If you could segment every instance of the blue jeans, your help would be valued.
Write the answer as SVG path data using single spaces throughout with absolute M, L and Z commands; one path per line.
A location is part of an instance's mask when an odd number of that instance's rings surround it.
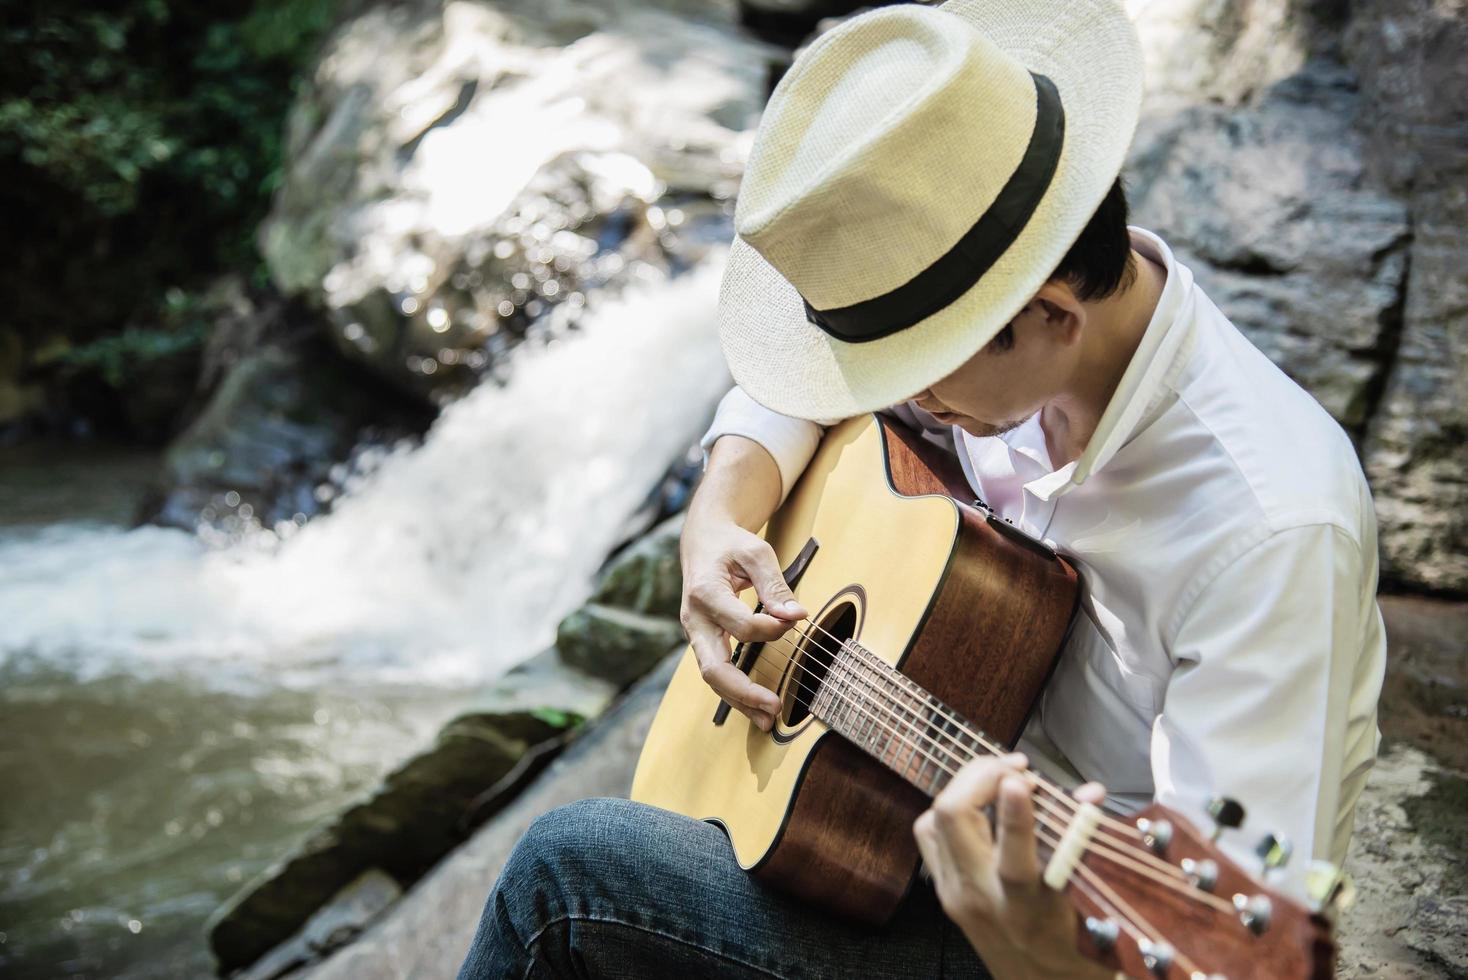
M 597 798 L 562 806 L 536 818 L 513 850 L 488 900 L 458 980 L 593 978 L 620 980 L 735 978 L 941 977 L 987 979 L 989 975 L 961 932 L 943 913 L 931 885 L 919 878 L 888 925 L 877 929 L 823 913 L 764 885 L 738 866 L 724 832 L 714 825 L 623 799 Z

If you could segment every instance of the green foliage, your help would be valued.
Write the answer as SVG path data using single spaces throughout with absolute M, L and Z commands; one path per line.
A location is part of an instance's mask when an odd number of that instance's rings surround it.
M 530 711 L 531 716 L 553 727 L 561 729 L 572 729 L 580 727 L 585 721 L 584 717 L 579 714 L 551 707 L 538 707 Z
M 147 366 L 153 362 L 199 348 L 207 337 L 210 324 L 209 310 L 201 296 L 173 288 L 165 293 L 160 328 L 125 327 L 121 333 L 109 335 L 60 353 L 55 360 L 69 369 L 93 371 L 114 388 L 122 389 L 134 378 L 143 375 Z
M 340 0 L 193 0 L 122 0 L 31 4 L 29 15 L 0 20 L 0 116 L 0 208 L 22 217 L 7 221 L 12 238 L 26 242 L 24 256 L 0 269 L 0 286 L 11 298 L 11 320 L 25 334 L 53 330 L 60 315 L 70 338 L 83 341 L 119 330 L 124 323 L 174 318 L 169 305 L 227 269 L 257 274 L 261 264 L 252 238 L 279 180 L 284 122 L 299 78 L 336 13 Z M 119 350 L 148 351 L 168 329 L 133 331 L 77 357 L 95 357 L 99 367 L 127 361 Z

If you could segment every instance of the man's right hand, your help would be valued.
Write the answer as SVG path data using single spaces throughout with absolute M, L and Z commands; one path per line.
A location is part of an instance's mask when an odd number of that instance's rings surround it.
M 775 692 L 758 684 L 731 663 L 732 641 L 774 641 L 808 615 L 786 584 L 774 550 L 765 540 L 731 520 L 705 520 L 686 523 L 680 542 L 683 574 L 683 591 L 680 619 L 699 663 L 702 677 L 717 694 L 768 732 L 781 706 Z M 756 615 L 737 595 L 753 586 L 766 611 Z

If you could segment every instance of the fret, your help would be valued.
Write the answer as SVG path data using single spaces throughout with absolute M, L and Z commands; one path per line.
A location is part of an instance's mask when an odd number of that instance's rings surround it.
M 830 726 L 916 787 L 934 796 L 945 786 L 959 766 L 989 751 L 981 746 L 982 733 L 970 734 L 967 722 L 931 693 L 855 641 L 843 641 L 822 684 L 822 716 Z M 906 756 L 901 753 L 905 743 L 908 750 Z
M 913 780 L 913 784 L 921 788 L 927 767 L 941 768 L 941 763 L 944 757 L 943 752 L 939 750 L 934 752 L 931 757 L 925 758 Z M 919 722 L 919 730 L 925 734 L 930 730 L 931 715 L 926 713 L 928 709 L 924 709 L 924 713 Z
M 846 696 L 846 729 L 842 732 L 849 737 L 864 718 L 870 718 L 869 712 L 853 682 L 853 673 L 851 660 L 848 652 L 843 647 L 837 655 L 843 679 L 843 690 Z
M 851 702 L 847 691 L 846 678 L 841 669 L 840 650 L 832 654 L 830 662 L 827 668 L 827 675 L 829 679 L 834 673 L 836 681 L 836 707 L 833 712 L 832 727 L 844 734 L 848 730 L 850 722 Z
M 863 745 L 870 751 L 874 745 L 875 737 L 876 720 L 874 713 L 869 713 L 866 719 L 865 725 L 865 729 L 861 736 Z

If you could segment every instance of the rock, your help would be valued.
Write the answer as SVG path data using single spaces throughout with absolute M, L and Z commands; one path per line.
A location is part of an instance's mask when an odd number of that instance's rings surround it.
M 1417 0 L 1388 3 L 1376 1 L 1353 6 L 1353 17 L 1345 36 L 1345 49 L 1363 84 L 1362 124 L 1378 174 L 1409 196 L 1415 231 L 1410 254 L 1410 277 L 1394 368 L 1366 444 L 1366 468 L 1377 493 L 1384 575 L 1406 585 L 1460 594 L 1468 593 L 1468 230 L 1468 58 L 1468 7 Z
M 518 664 L 497 681 L 485 697 L 485 708 L 500 712 L 520 711 L 531 712 L 551 712 L 583 718 L 593 718 L 602 714 L 618 694 L 618 686 L 604 679 L 591 676 L 568 665 L 553 645 Z
M 680 615 L 682 583 L 679 541 L 685 515 L 680 513 L 666 519 L 645 535 L 610 559 L 591 598 L 590 602 L 675 620 Z
M 417 434 L 427 427 L 431 415 L 383 390 L 382 384 L 344 362 L 320 341 L 309 337 L 300 343 L 271 343 L 240 355 L 221 371 L 224 377 L 199 415 L 168 447 L 159 490 L 145 507 L 145 520 L 192 530 L 201 522 L 235 534 L 251 527 L 273 527 L 280 522 L 302 522 L 322 509 L 324 501 L 314 493 L 369 435 L 380 441 Z
M 46 400 L 42 386 L 26 378 L 26 348 L 21 334 L 13 327 L 0 325 L 0 444 L 4 444 L 3 434 L 8 431 L 19 431 L 22 425 L 45 410 Z
M 1153 0 L 1135 15 L 1143 50 L 1147 104 L 1153 113 L 1202 102 L 1229 106 L 1242 105 L 1277 82 L 1298 72 L 1312 56 L 1333 52 L 1337 46 L 1338 12 L 1336 5 L 1308 0 L 1253 0 L 1247 4 L 1211 0 Z
M 360 939 L 302 975 L 301 980 L 395 980 L 402 978 L 451 978 L 457 974 L 490 889 L 511 849 L 533 818 L 557 805 L 590 796 L 625 796 L 648 728 L 682 651 L 669 655 L 565 752 L 528 789 L 482 827 L 371 927 Z
M 830 28 L 835 23 L 870 9 L 901 0 L 875 0 L 866 4 L 860 0 L 739 0 L 740 25 L 764 40 L 796 50 L 813 39 L 812 35 Z M 787 58 L 778 65 L 780 75 L 789 65 Z M 771 89 L 779 77 L 773 77 L 770 84 Z
M 1342 980 L 1382 976 L 1412 980 L 1468 974 L 1468 899 L 1464 898 L 1465 855 L 1461 838 L 1456 852 L 1448 848 L 1441 828 L 1457 825 L 1460 839 L 1462 807 L 1468 802 L 1462 778 L 1445 774 L 1430 757 L 1407 745 L 1386 745 L 1359 803 L 1347 867 L 1355 882 L 1358 897 L 1338 926 Z
M 1363 102 L 1360 122 L 1370 141 L 1373 162 L 1391 186 L 1404 191 L 1419 187 L 1434 192 L 1460 183 L 1468 169 L 1468 61 L 1461 56 L 1468 45 L 1468 10 L 1462 3 L 1444 3 L 1433 0 L 1357 0 L 1351 4 L 1351 18 L 1344 31 L 1342 46 L 1346 59 L 1361 79 Z M 1425 218 L 1431 211 L 1414 207 L 1414 213 Z
M 1240 108 L 1198 105 L 1145 122 L 1136 140 L 1128 171 L 1135 222 L 1163 235 L 1212 300 L 1250 339 L 1307 389 L 1359 440 L 1375 407 L 1395 344 L 1405 286 L 1409 224 L 1404 204 L 1366 179 L 1364 139 L 1350 128 L 1357 101 L 1350 75 L 1338 67 L 1314 62 L 1307 70 L 1271 87 L 1256 105 Z
M 326 312 L 338 348 L 405 390 L 440 404 L 494 369 L 502 354 L 523 336 L 549 336 L 572 326 L 598 294 L 659 271 L 678 272 L 730 237 L 729 217 L 746 147 L 743 137 L 758 119 L 767 49 L 736 31 L 732 5 L 657 4 L 635 0 L 510 0 L 496 4 L 418 2 L 369 5 L 334 31 L 290 116 L 285 180 L 260 235 L 261 250 L 280 289 Z M 685 5 L 697 18 L 674 15 Z
M 472 713 L 453 720 L 441 731 L 434 746 L 390 774 L 375 794 L 311 835 L 295 852 L 261 874 L 213 917 L 208 928 L 210 945 L 223 975 L 251 963 L 295 933 L 331 896 L 368 868 L 380 868 L 401 884 L 410 884 L 500 805 L 505 797 L 533 774 L 559 749 L 579 718 L 561 712 Z
M 374 867 L 365 872 L 338 892 L 310 918 L 297 934 L 243 971 L 234 975 L 233 980 L 275 980 L 296 968 L 321 958 L 355 939 L 382 912 L 401 897 L 403 890 L 393 878 Z
M 603 605 L 588 604 L 564 619 L 558 628 L 556 645 L 566 663 L 593 676 L 604 678 L 623 688 L 643 675 L 673 647 L 687 642 L 678 620 L 638 613 Z

